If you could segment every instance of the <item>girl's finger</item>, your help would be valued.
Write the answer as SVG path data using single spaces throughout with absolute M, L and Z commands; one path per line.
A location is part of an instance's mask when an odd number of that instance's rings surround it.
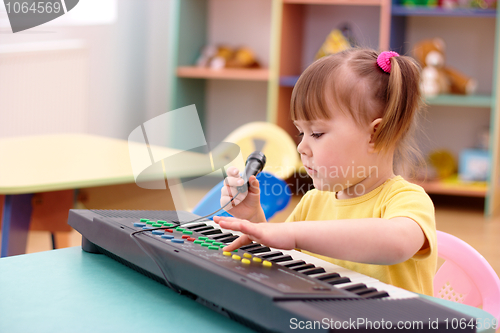
M 250 244 L 252 242 L 250 238 L 246 235 L 243 235 L 239 237 L 230 244 L 227 246 L 223 248 L 223 251 L 231 252 L 232 251 L 239 248 L 239 247 Z

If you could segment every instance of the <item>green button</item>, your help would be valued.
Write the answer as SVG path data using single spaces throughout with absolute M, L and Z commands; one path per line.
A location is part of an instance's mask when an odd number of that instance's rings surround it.
M 236 249 L 231 252 L 238 252 L 238 249 Z
M 197 239 L 204 240 L 209 239 L 207 238 L 209 237 L 202 236 Z
M 180 231 L 181 232 L 185 230 L 184 228 L 178 227 L 174 230 Z
M 190 235 L 194 234 L 193 233 L 193 231 L 189 230 L 185 230 L 184 229 L 183 234 Z
M 154 227 L 162 227 L 162 224 L 155 223 L 151 225 Z
M 223 244 L 218 246 L 221 248 L 223 248 L 227 245 Z
M 208 249 L 213 250 L 217 250 L 220 248 L 216 246 L 208 246 Z
M 141 217 L 140 222 L 147 222 L 150 220 L 148 219 L 142 218 Z
M 157 223 L 162 223 L 162 224 L 167 222 L 163 220 L 157 220 Z
M 206 239 L 205 242 L 209 243 L 213 243 L 215 241 L 211 239 Z
M 152 221 L 147 221 L 146 224 L 147 224 L 151 225 L 155 223 Z
M 220 246 L 221 245 L 225 245 L 223 243 L 219 242 L 214 242 L 213 245 Z
M 209 243 L 202 243 L 201 246 L 207 247 L 212 245 Z
M 175 225 L 172 223 L 164 222 L 163 225 L 167 227 L 172 227 Z M 160 222 L 159 220 L 158 222 Z
M 201 240 L 196 240 L 192 243 L 198 244 L 202 244 L 205 242 Z

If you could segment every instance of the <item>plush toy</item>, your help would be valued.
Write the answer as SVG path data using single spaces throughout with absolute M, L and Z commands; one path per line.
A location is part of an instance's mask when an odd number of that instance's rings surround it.
M 425 96 L 430 97 L 440 94 L 452 93 L 453 94 L 473 94 L 477 87 L 477 81 L 467 76 L 455 69 L 445 66 L 445 42 L 440 38 L 433 38 L 435 39 L 424 40 L 416 44 L 414 48 L 414 55 L 416 59 L 422 66 L 422 79 L 421 86 L 422 92 Z
M 251 49 L 244 47 L 234 49 L 230 47 L 222 45 L 221 46 L 209 45 L 203 48 L 200 56 L 197 61 L 197 66 L 204 67 L 208 67 L 212 69 L 231 68 L 259 68 L 260 65 Z
M 319 50 L 318 51 L 315 56 L 315 60 L 316 60 L 325 56 L 337 53 L 347 49 L 351 48 L 351 45 L 347 38 L 344 35 L 341 30 L 337 29 L 333 29 L 329 34 Z

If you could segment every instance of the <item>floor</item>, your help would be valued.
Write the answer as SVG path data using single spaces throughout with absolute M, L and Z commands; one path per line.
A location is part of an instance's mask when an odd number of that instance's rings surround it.
M 492 266 L 496 272 L 500 277 L 500 217 L 491 219 L 486 219 L 483 214 L 483 201 L 477 199 L 441 197 L 433 197 L 436 207 L 436 221 L 438 229 L 452 234 L 460 238 L 468 243 L 481 253 L 484 257 Z M 51 250 L 51 238 L 49 233 L 41 232 L 31 232 L 28 238 L 27 253 Z M 188 205 L 192 207 L 203 197 L 206 192 L 204 189 L 187 189 Z M 300 198 L 294 197 L 290 205 L 283 211 L 276 215 L 273 219 L 275 221 L 283 221 L 289 214 Z M 71 246 L 79 246 L 81 241 L 80 235 L 76 231 L 71 233 L 70 242 Z

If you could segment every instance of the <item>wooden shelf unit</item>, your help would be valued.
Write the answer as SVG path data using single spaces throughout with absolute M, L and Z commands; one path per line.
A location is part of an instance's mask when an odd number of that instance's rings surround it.
M 205 93 L 207 81 L 214 79 L 219 80 L 259 81 L 267 83 L 267 121 L 278 124 L 294 138 L 296 132 L 289 115 L 291 93 L 298 77 L 304 69 L 304 63 L 311 60 L 304 56 L 307 42 L 304 32 L 308 26 L 308 13 L 317 6 L 322 6 L 326 9 L 336 6 L 351 7 L 358 13 L 360 7 L 365 6 L 369 8 L 379 7 L 377 22 L 373 27 L 373 31 L 378 30 L 378 50 L 392 50 L 408 55 L 407 28 L 405 22 L 408 17 L 428 17 L 434 19 L 459 17 L 465 20 L 472 18 L 496 19 L 495 38 L 495 49 L 493 74 L 494 82 L 491 94 L 483 94 L 470 96 L 445 95 L 427 99 L 426 104 L 431 108 L 440 106 L 490 109 L 490 131 L 491 135 L 490 154 L 492 161 L 491 173 L 486 187 L 468 186 L 464 184 L 454 186 L 440 182 L 429 182 L 422 184 L 429 192 L 453 195 L 485 197 L 485 214 L 491 215 L 500 210 L 500 119 L 498 115 L 500 111 L 496 96 L 500 93 L 496 82 L 500 74 L 497 62 L 499 56 L 498 47 L 500 28 L 497 10 L 459 9 L 449 10 L 438 8 L 406 7 L 399 4 L 398 0 L 270 0 L 271 16 L 269 67 L 258 70 L 229 70 L 215 71 L 193 67 L 201 48 L 207 41 L 208 2 L 221 0 L 174 0 L 171 19 L 172 25 L 171 46 L 175 53 L 170 60 L 172 71 L 175 75 L 172 85 L 172 109 L 196 103 L 202 124 L 205 119 Z M 252 0 L 234 0 L 248 3 Z M 332 30 L 336 26 L 332 23 Z
M 474 9 L 465 8 L 447 9 L 443 8 L 407 7 L 399 4 L 398 0 L 393 0 L 391 12 L 392 16 L 391 39 L 391 49 L 395 50 L 404 54 L 408 53 L 408 44 L 406 38 L 409 32 L 406 23 L 408 17 L 428 17 L 435 20 L 443 18 L 460 18 L 464 20 L 472 18 L 496 19 L 495 40 L 493 72 L 493 86 L 491 94 L 465 96 L 455 95 L 441 95 L 427 99 L 426 104 L 431 108 L 435 106 L 464 107 L 490 109 L 490 146 L 489 151 L 491 159 L 490 174 L 486 183 L 462 183 L 455 181 L 431 181 L 420 183 L 428 193 L 473 197 L 485 197 L 485 215 L 490 216 L 500 214 L 500 174 L 498 170 L 500 165 L 499 150 L 499 107 L 495 97 L 499 95 L 497 81 L 500 74 L 497 59 L 499 55 L 498 45 L 500 33 L 498 14 L 496 10 Z M 432 113 L 441 111 L 433 108 Z M 411 26 L 415 29 L 416 23 Z M 475 117 L 472 113 L 469 117 Z M 427 36 L 432 38 L 437 36 Z
M 269 80 L 269 70 L 264 68 L 262 69 L 240 69 L 234 68 L 214 69 L 192 66 L 181 66 L 177 68 L 177 76 L 184 78 L 215 79 L 243 80 L 254 81 L 265 81 Z

